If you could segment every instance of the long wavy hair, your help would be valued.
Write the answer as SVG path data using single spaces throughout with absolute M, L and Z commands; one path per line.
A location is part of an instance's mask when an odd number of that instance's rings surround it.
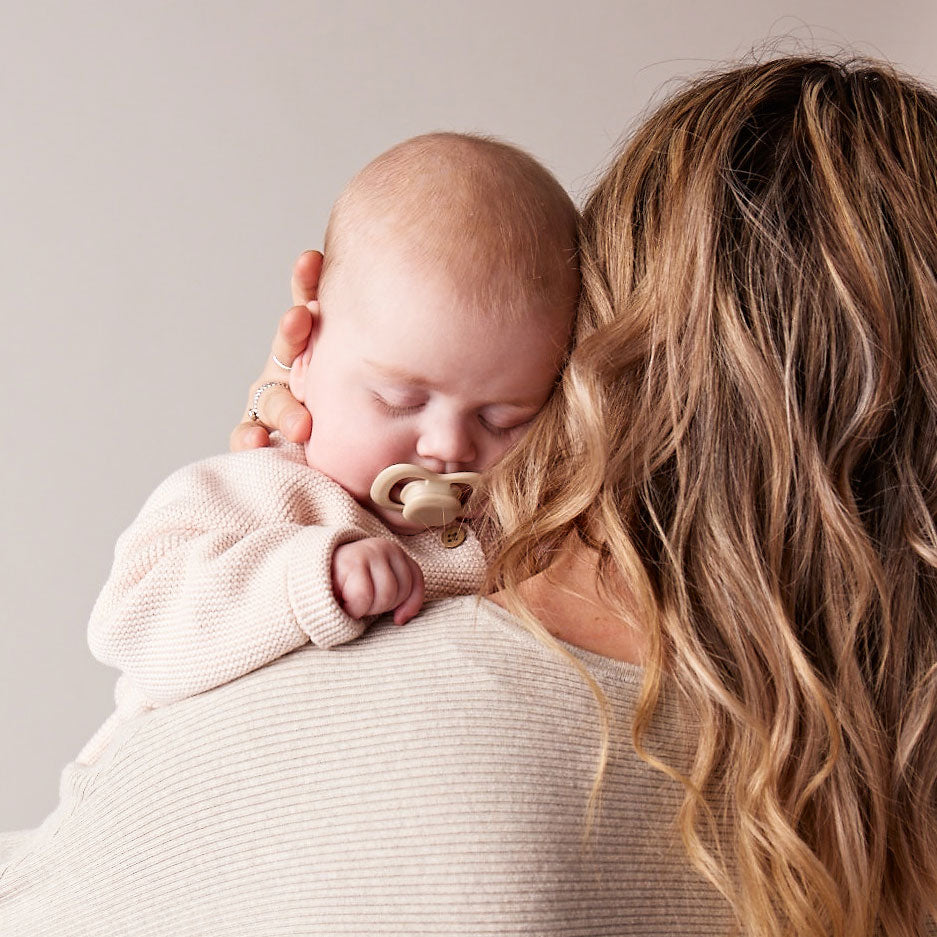
M 492 503 L 506 534 L 490 580 L 527 619 L 518 585 L 549 565 L 574 535 L 596 551 L 598 583 L 625 628 L 638 621 L 647 642 L 644 684 L 631 735 L 638 754 L 682 784 L 685 794 L 677 820 L 690 861 L 727 896 L 746 935 L 919 936 L 937 908 L 937 97 L 881 63 L 797 57 L 756 64 L 699 79 L 661 105 L 624 147 L 585 205 L 581 244 L 583 294 L 574 350 L 557 393 L 523 447 L 508 457 L 490 483 Z M 648 749 L 648 731 L 663 690 L 672 685 L 699 726 L 688 765 L 671 764 Z

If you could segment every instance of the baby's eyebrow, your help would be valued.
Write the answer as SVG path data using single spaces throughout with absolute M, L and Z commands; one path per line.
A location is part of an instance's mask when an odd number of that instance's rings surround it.
M 391 365 L 385 365 L 368 359 L 364 359 L 365 364 L 380 372 L 385 376 L 411 385 L 433 390 L 440 389 L 437 385 L 423 377 L 407 371 L 406 369 Z

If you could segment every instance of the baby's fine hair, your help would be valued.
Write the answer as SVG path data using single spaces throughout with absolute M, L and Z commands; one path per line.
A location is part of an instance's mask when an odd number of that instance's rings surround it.
M 579 213 L 563 187 L 545 167 L 519 148 L 490 137 L 441 131 L 405 140 L 377 157 L 352 178 L 333 207 L 325 237 L 323 283 L 341 262 L 343 252 L 361 239 L 384 240 L 408 250 L 410 258 L 429 269 L 443 272 L 479 312 L 523 315 L 533 308 L 570 314 L 577 300 L 579 288 L 577 240 Z

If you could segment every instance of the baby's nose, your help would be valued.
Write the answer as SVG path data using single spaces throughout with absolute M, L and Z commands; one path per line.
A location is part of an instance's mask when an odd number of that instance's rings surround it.
M 460 421 L 431 424 L 421 435 L 417 444 L 417 455 L 425 461 L 430 460 L 435 464 L 429 467 L 438 472 L 456 471 L 471 463 L 475 458 L 475 447 L 467 427 Z

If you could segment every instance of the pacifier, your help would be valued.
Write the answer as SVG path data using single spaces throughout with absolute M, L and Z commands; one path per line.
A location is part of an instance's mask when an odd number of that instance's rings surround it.
M 466 472 L 438 474 L 416 465 L 403 463 L 389 466 L 379 473 L 371 486 L 370 497 L 375 504 L 384 508 L 401 512 L 405 520 L 427 527 L 445 526 L 462 515 L 465 500 L 480 480 L 480 473 Z M 402 484 L 398 493 L 393 489 Z

